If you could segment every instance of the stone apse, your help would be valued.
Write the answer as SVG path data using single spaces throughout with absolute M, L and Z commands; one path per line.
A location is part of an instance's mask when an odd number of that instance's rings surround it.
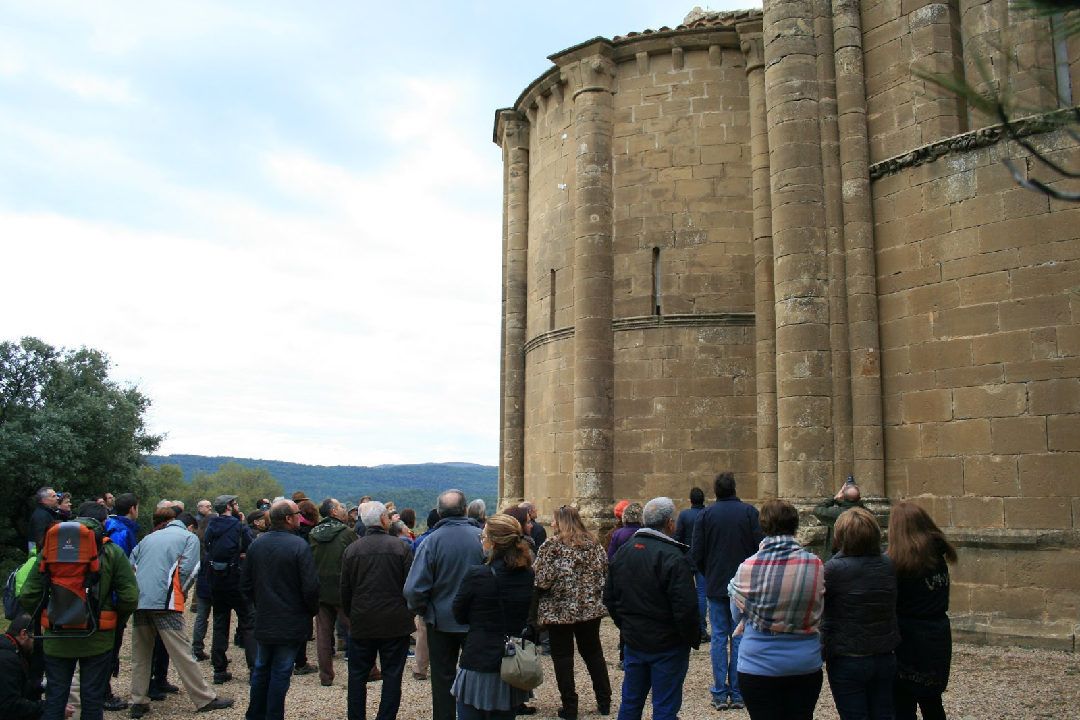
M 734 470 L 742 499 L 788 498 L 805 511 L 855 474 L 870 505 L 885 516 L 890 501 L 909 499 L 925 507 L 961 549 L 951 597 L 955 631 L 962 639 L 1074 649 L 1080 624 L 1080 207 L 1017 187 L 1002 159 L 1038 178 L 1041 164 L 994 124 L 912 74 L 913 69 L 962 74 L 1002 86 L 1033 106 L 1070 105 L 1080 74 L 1080 46 L 1050 41 L 1049 24 L 1010 10 L 1006 1 L 766 0 L 764 11 L 693 13 L 678 27 L 589 40 L 550 56 L 553 65 L 495 117 L 494 137 L 504 159 L 500 503 L 532 499 L 542 515 L 571 502 L 595 525 L 610 524 L 614 501 L 668 495 L 683 505 L 695 484 L 710 493 L 716 471 Z M 1058 162 L 1080 168 L 1078 144 L 1042 115 L 1020 120 L 1016 130 Z M 820 535 L 808 517 L 803 538 L 813 544 Z

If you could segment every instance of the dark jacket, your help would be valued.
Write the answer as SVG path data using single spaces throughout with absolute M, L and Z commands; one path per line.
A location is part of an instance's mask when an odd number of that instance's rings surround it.
M 256 610 L 255 636 L 257 641 L 270 644 L 281 643 L 306 642 L 310 632 L 310 619 L 318 612 L 319 580 L 308 542 L 290 532 L 283 530 L 273 530 L 262 535 L 250 547 L 243 567 L 242 592 L 254 602 Z
M 508 568 L 500 559 L 493 563 L 470 567 L 453 602 L 453 613 L 457 622 L 469 628 L 460 659 L 460 667 L 481 672 L 499 672 L 506 635 L 520 636 L 526 625 L 532 594 L 534 575 L 531 568 Z
M 356 534 L 344 523 L 332 517 L 324 519 L 313 528 L 308 537 L 320 581 L 320 603 L 336 606 L 342 606 L 341 585 L 342 559 L 347 547 L 357 539 Z
M 546 530 L 539 520 L 533 520 L 530 535 L 535 549 L 538 550 L 541 545 L 546 542 L 547 536 Z
M 896 613 L 897 583 L 891 560 L 885 555 L 848 556 L 840 551 L 824 565 L 825 598 L 821 629 L 825 659 L 835 656 L 865 656 L 892 652 L 900 642 Z
M 609 562 L 613 559 L 618 549 L 638 531 L 641 527 L 640 523 L 635 522 L 624 525 L 615 529 L 610 537 L 607 549 L 607 554 Z
M 53 525 L 60 522 L 61 518 L 58 510 L 49 508 L 39 503 L 31 515 L 28 527 L 28 540 L 40 548 L 46 531 Z
M 355 639 L 401 637 L 410 635 L 415 629 L 413 613 L 409 611 L 402 591 L 413 561 L 412 549 L 398 538 L 388 535 L 382 527 L 369 527 L 363 537 L 353 542 L 345 549 L 341 567 L 339 591 L 342 609 L 350 619 L 350 634 Z
M 456 621 L 452 610 L 453 602 L 469 567 L 485 562 L 480 541 L 481 529 L 476 522 L 467 517 L 447 517 L 436 524 L 435 530 L 423 543 L 418 550 L 405 585 L 404 594 L 410 609 L 415 613 L 423 616 L 425 621 L 443 632 L 466 632 L 468 627 Z
M 694 529 L 699 516 L 705 511 L 705 505 L 701 505 L 693 506 L 680 512 L 677 518 L 674 539 L 679 542 L 689 547 L 692 543 Z
M 706 576 L 706 595 L 711 598 L 724 599 L 728 597 L 728 584 L 741 563 L 756 552 L 764 535 L 760 527 L 758 510 L 734 496 L 719 499 L 703 511 L 697 520 L 692 537 L 690 555 L 695 568 Z
M 110 540 L 124 551 L 125 555 L 130 555 L 138 540 L 138 526 L 135 521 L 125 516 L 110 516 L 105 523 L 105 533 L 109 536 Z
M 33 698 L 29 684 L 28 662 L 21 654 L 14 638 L 4 633 L 0 638 L 0 720 L 36 720 L 42 716 L 43 702 Z
M 229 515 L 219 515 L 210 519 L 203 534 L 203 545 L 206 549 L 207 567 L 202 568 L 201 572 L 205 572 L 210 578 L 211 588 L 224 583 L 231 589 L 239 582 L 242 565 L 241 560 L 255 539 L 255 534 L 240 518 Z
M 936 567 L 928 572 L 917 576 L 897 578 L 897 612 L 901 641 L 896 650 L 898 682 L 907 683 L 910 692 L 916 696 L 943 692 L 948 684 L 951 661 L 951 629 L 948 615 L 950 584 L 949 570 L 944 558 L 940 558 Z
M 641 529 L 620 548 L 610 566 L 604 593 L 604 603 L 627 645 L 641 652 L 661 652 L 683 647 L 698 647 L 700 639 L 698 604 L 694 583 L 694 571 L 687 555 L 686 547 L 654 529 Z

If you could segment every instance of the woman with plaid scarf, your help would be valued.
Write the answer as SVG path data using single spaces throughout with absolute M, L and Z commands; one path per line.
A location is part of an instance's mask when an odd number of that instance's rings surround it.
M 798 512 L 790 502 L 775 499 L 765 502 L 760 511 L 760 524 L 766 535 L 757 552 L 741 564 L 728 587 L 733 618 L 739 625 L 734 633 L 743 635 L 738 662 L 739 685 L 752 720 L 812 720 L 823 679 L 821 648 L 818 626 L 822 615 L 824 591 L 823 564 L 819 558 L 803 549 L 794 537 L 798 524 Z

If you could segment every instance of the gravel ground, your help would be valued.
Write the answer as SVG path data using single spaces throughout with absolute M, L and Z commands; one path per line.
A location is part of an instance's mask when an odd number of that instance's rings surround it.
M 947 716 L 961 720 L 988 720 L 994 718 L 1080 718 L 1080 655 L 1052 651 L 993 648 L 958 644 L 954 647 L 953 670 L 949 689 L 944 698 Z M 294 677 L 287 699 L 286 717 L 295 720 L 299 718 L 344 718 L 346 711 L 346 663 L 339 653 L 335 660 L 336 681 L 332 687 L 321 687 L 317 674 Z M 750 717 L 745 711 L 714 711 L 709 704 L 711 675 L 708 645 L 692 653 L 680 716 L 684 720 L 711 718 L 734 720 Z M 246 708 L 248 691 L 241 650 L 231 647 L 229 654 L 236 679 L 217 687 L 220 694 L 238 700 L 233 708 L 206 716 L 223 720 L 240 720 Z M 412 679 L 410 658 L 402 688 L 401 720 L 431 720 L 429 682 Z M 535 693 L 536 719 L 555 718 L 560 702 L 549 662 L 545 682 Z M 618 708 L 622 674 L 617 669 L 617 633 L 610 621 L 604 621 L 602 635 L 614 690 L 613 709 Z M 193 709 L 183 694 L 153 704 L 150 718 L 186 718 Z M 577 673 L 581 718 L 598 718 L 586 670 L 579 659 Z M 825 719 L 838 718 L 826 682 L 814 717 Z M 368 717 L 375 717 L 381 683 L 369 683 Z M 124 667 L 114 688 L 125 697 L 130 687 L 129 667 Z M 209 680 L 212 673 L 208 662 L 199 664 Z M 312 642 L 307 652 L 312 663 L 315 659 L 315 648 Z M 106 714 L 114 718 L 127 717 L 127 712 Z M 174 670 L 170 673 L 170 682 L 179 683 Z M 646 708 L 644 718 L 651 718 L 651 710 Z

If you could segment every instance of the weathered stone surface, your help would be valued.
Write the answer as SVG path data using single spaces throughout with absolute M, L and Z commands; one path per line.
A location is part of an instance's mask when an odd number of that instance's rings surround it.
M 666 494 L 682 504 L 693 484 L 708 489 L 717 470 L 734 469 L 743 499 L 790 497 L 804 510 L 854 472 L 868 494 L 922 505 L 961 547 L 951 605 L 958 638 L 1074 649 L 1080 595 L 1080 359 L 1080 209 L 1018 187 L 1000 161 L 1007 158 L 1041 179 L 1045 171 L 998 127 L 911 75 L 911 68 L 972 74 L 979 54 L 990 59 L 995 83 L 1008 64 L 998 55 L 1006 19 L 1021 64 L 1007 78 L 1018 95 L 1037 103 L 1054 66 L 1029 19 L 1013 18 L 1001 2 L 767 0 L 763 9 L 705 26 L 584 43 L 552 56 L 556 67 L 528 88 L 515 107 L 499 112 L 496 135 L 505 162 L 501 498 L 537 500 L 543 514 L 566 502 L 577 503 L 594 523 L 605 524 L 614 500 Z M 1066 167 L 1080 167 L 1080 147 L 1048 117 L 1032 117 L 1014 126 Z

